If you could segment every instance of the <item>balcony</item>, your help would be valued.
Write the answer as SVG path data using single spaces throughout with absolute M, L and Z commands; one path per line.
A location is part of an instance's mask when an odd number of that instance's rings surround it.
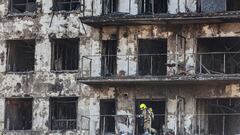
M 206 83 L 221 82 L 238 81 L 240 78 L 240 52 L 210 52 L 206 53 L 182 54 L 147 54 L 125 55 L 100 55 L 82 56 L 82 63 L 81 74 L 78 78 L 79 81 L 83 83 L 90 84 L 146 84 L 150 83 L 161 84 L 167 84 Z M 190 61 L 194 61 L 191 64 Z
M 156 0 L 140 0 L 137 5 L 136 4 L 137 9 L 132 9 L 131 4 L 131 0 L 125 0 L 126 4 L 129 2 L 128 6 L 123 6 L 116 1 L 118 0 L 104 0 L 102 7 L 102 13 L 100 16 L 92 14 L 91 16 L 85 16 L 80 18 L 82 22 L 86 24 L 94 27 L 109 26 L 137 25 L 172 24 L 190 24 L 213 23 L 222 23 L 239 22 L 240 18 L 240 2 L 237 0 L 199 0 L 196 2 L 195 9 L 190 9 L 186 3 L 178 3 L 178 5 L 171 5 L 165 0 L 160 1 Z M 133 14 L 130 12 L 133 10 L 139 11 L 137 13 Z M 185 11 L 181 11 L 180 7 L 185 6 Z M 172 11 L 171 11 L 173 7 L 179 7 Z

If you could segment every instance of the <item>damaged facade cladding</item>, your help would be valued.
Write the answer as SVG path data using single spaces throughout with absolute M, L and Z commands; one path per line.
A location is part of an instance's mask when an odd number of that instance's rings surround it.
M 181 75 L 193 76 L 199 72 L 197 64 L 198 59 L 195 55 L 198 51 L 198 38 L 240 37 L 239 33 L 240 23 L 234 23 L 181 25 L 150 25 L 126 26 L 108 26 L 100 28 L 95 28 L 82 24 L 79 18 L 83 16 L 83 12 L 79 11 L 54 11 L 61 9 L 67 10 L 76 9 L 73 4 L 71 8 L 62 7 L 56 9 L 52 1 L 46 0 L 36 0 L 36 8 L 34 13 L 28 12 L 10 12 L 9 8 L 10 0 L 0 0 L 0 73 L 0 134 L 34 134 L 38 135 L 43 134 L 76 134 L 83 135 L 88 134 L 93 135 L 102 134 L 106 131 L 125 134 L 140 134 L 136 117 L 139 102 L 144 102 L 154 108 L 160 108 L 157 116 L 161 122 L 157 123 L 156 127 L 160 132 L 165 133 L 172 130 L 175 134 L 220 134 L 216 131 L 205 130 L 212 126 L 206 120 L 209 113 L 222 113 L 214 110 L 207 112 L 208 109 L 199 109 L 198 103 L 198 99 L 220 99 L 238 99 L 240 95 L 239 85 L 238 81 L 217 81 L 207 82 L 203 81 L 198 83 L 185 82 L 169 84 L 152 83 L 148 84 L 141 83 L 131 84 L 106 85 L 89 85 L 82 83 L 80 77 L 96 77 L 100 80 L 111 76 L 123 77 L 128 75 L 132 77 L 137 76 L 138 70 L 138 59 L 146 59 L 148 58 L 133 56 L 139 53 L 139 41 L 144 40 L 156 40 L 156 44 L 160 43 L 157 39 L 165 39 L 161 43 L 166 44 L 166 48 L 162 53 L 166 53 L 168 57 L 157 57 L 152 60 L 165 60 L 166 72 L 163 73 L 156 69 L 151 70 L 147 69 L 142 69 L 143 71 L 149 70 L 142 75 L 152 76 L 156 75 L 176 76 L 181 81 Z M 10 40 L 21 47 L 20 41 L 32 40 L 35 41 L 34 55 L 31 51 L 25 51 L 29 57 L 34 57 L 33 68 L 26 71 L 24 66 L 13 60 L 9 63 L 9 58 L 15 56 L 10 54 L 9 47 Z M 67 53 L 59 55 L 54 53 L 53 48 L 57 49 L 56 53 L 61 53 L 61 49 L 54 47 L 53 42 L 58 39 L 65 40 L 71 39 L 79 43 L 78 53 L 79 53 L 78 63 L 74 62 L 63 56 L 70 55 Z M 178 4 L 176 0 L 169 0 L 167 3 L 167 12 L 172 14 L 197 11 L 197 0 L 180 0 Z M 113 59 L 106 59 L 107 64 L 102 64 L 104 57 L 97 57 L 104 53 L 102 42 L 109 40 L 117 40 L 115 63 Z M 93 1 L 85 1 L 85 7 L 84 14 L 97 16 L 102 14 L 102 2 L 99 0 Z M 133 15 L 138 14 L 138 1 L 134 0 L 130 2 L 119 2 L 118 9 L 119 12 L 127 12 Z M 238 121 L 233 125 L 226 122 L 224 128 L 219 125 L 219 131 L 226 130 L 225 134 L 239 134 Z M 10 116 L 23 113 L 31 113 L 17 108 L 32 106 L 32 120 Z M 109 103 L 112 113 L 108 114 L 101 110 L 102 100 L 108 100 L 115 103 Z M 226 111 L 230 116 L 225 119 L 239 119 L 237 113 L 239 110 L 232 107 L 238 101 L 234 101 L 228 105 L 236 110 L 232 112 Z M 70 115 L 63 109 L 69 103 L 74 103 L 75 107 Z M 91 69 L 87 60 L 82 61 L 83 56 L 89 56 L 92 60 L 92 67 Z M 11 124 L 11 120 L 15 122 L 22 121 L 27 121 L 27 123 L 20 123 L 21 127 L 17 127 Z M 104 127 L 103 120 L 113 122 L 112 124 L 106 124 L 114 127 Z M 74 64 L 74 68 L 64 67 L 69 61 Z M 157 53 L 150 48 L 145 51 L 151 54 Z M 233 66 L 224 70 L 237 71 Z M 180 37 L 184 37 L 185 43 L 179 43 Z M 181 67 L 175 68 L 176 63 L 183 63 Z M 108 68 L 109 66 L 113 68 L 111 71 L 102 69 L 104 67 Z M 181 55 L 176 59 L 175 54 L 186 54 Z M 19 67 L 24 71 L 13 70 Z M 129 55 L 129 61 L 126 61 L 126 55 Z M 57 109 L 64 117 L 60 117 Z M 212 117 L 213 121 L 219 117 Z M 209 65 L 205 68 L 212 69 Z M 113 117 L 110 120 L 105 117 Z M 176 35 L 181 35 L 177 39 Z M 101 73 L 107 71 L 105 75 Z M 222 104 L 227 104 L 227 100 Z M 110 54 L 106 51 L 105 55 Z M 151 46 L 150 43 L 145 46 Z M 207 50 L 205 47 L 201 50 Z M 198 115 L 199 112 L 204 114 Z M 31 11 L 35 8 L 27 10 Z M 79 82 L 75 79 L 79 78 Z M 31 2 L 35 1 L 27 0 Z

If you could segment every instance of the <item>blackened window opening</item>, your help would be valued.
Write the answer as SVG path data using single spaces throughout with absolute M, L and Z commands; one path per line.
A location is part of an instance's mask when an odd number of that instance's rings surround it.
M 32 71 L 34 70 L 34 66 L 35 58 L 34 60 L 35 54 L 35 40 L 9 40 L 8 42 L 7 40 L 8 50 L 8 54 L 7 52 L 8 57 L 7 62 L 7 71 L 10 72 L 23 72 Z
M 227 11 L 236 11 L 240 10 L 240 1 L 238 0 L 227 0 Z
M 197 134 L 199 133 L 207 135 L 213 134 L 211 135 L 221 135 L 225 134 L 226 135 L 230 135 L 239 134 L 240 132 L 239 126 L 240 122 L 240 114 L 239 116 L 240 110 L 240 99 L 238 98 L 219 98 L 215 99 L 197 99 L 197 108 L 196 127 L 197 129 L 195 130 Z
M 118 11 L 118 0 L 103 0 L 102 7 L 102 14 L 104 15 L 108 14 L 115 13 Z
M 157 134 L 162 135 L 163 133 L 163 127 L 165 124 L 165 114 L 166 102 L 162 100 L 136 100 L 135 109 L 136 110 L 135 114 L 138 116 L 142 114 L 142 112 L 139 107 L 141 103 L 142 104 L 145 104 L 147 107 L 147 109 L 152 108 L 154 116 L 154 118 L 151 124 L 152 124 L 152 128 L 154 128 L 157 132 Z M 142 117 L 138 117 L 136 120 L 136 124 L 135 133 L 139 135 L 144 134 L 144 121 Z
M 240 9 L 240 1 L 238 0 L 198 0 L 197 4 L 197 8 L 198 12 L 203 12 L 207 13 L 218 12 L 235 11 L 239 11 Z
M 79 11 L 83 11 L 85 6 L 85 0 L 54 0 L 53 10 L 56 11 L 77 11 L 75 10 Z
M 79 60 L 79 39 L 53 39 L 52 44 L 52 70 L 60 71 L 63 70 L 78 70 Z
M 117 40 L 106 40 L 102 41 L 102 49 L 101 66 L 101 72 L 102 76 L 112 76 L 116 74 L 117 60 L 116 62 L 117 58 L 116 56 L 117 54 Z
M 76 129 L 77 123 L 77 104 L 78 98 L 76 97 L 60 97 L 58 98 L 50 98 L 50 116 L 51 126 L 51 130 L 69 130 Z
M 10 0 L 10 9 L 11 13 L 23 13 L 28 12 L 32 13 L 30 12 L 34 12 L 38 9 L 37 8 L 36 0 Z
M 33 99 L 31 98 L 17 98 L 15 99 L 6 99 L 6 103 L 5 118 L 5 129 L 8 130 L 31 130 L 32 126 L 32 103 Z
M 141 14 L 150 14 L 157 13 L 155 14 L 160 13 L 167 13 L 168 7 L 168 0 L 140 0 L 140 10 Z
M 105 135 L 106 134 L 115 134 L 115 116 L 113 115 L 116 115 L 116 111 L 115 100 L 100 100 L 100 124 L 101 134 Z
M 166 62 L 167 64 L 167 40 L 165 39 L 141 39 L 137 42 L 139 42 L 139 46 L 138 51 L 139 54 L 138 59 L 138 74 L 141 75 L 166 75 L 167 69 Z
M 200 38 L 198 39 L 197 52 L 198 52 L 197 71 L 198 73 L 209 74 L 218 74 L 222 73 L 227 74 L 239 74 L 240 72 L 240 48 L 239 46 L 240 38 L 236 37 L 222 37 L 220 38 Z

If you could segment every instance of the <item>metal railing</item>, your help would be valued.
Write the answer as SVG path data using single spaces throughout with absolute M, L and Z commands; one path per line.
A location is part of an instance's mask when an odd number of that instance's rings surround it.
M 210 52 L 208 53 L 198 53 L 176 54 L 147 54 L 125 55 L 93 55 L 83 56 L 82 59 L 81 77 L 96 77 L 101 76 L 105 77 L 134 76 L 167 76 L 169 72 L 174 75 L 178 75 L 182 73 L 187 74 L 195 74 L 188 71 L 193 71 L 196 75 L 209 74 L 240 74 L 240 52 Z M 190 64 L 188 60 L 192 61 Z
M 197 70 L 197 74 L 239 74 L 240 72 L 240 66 L 239 68 L 240 62 L 240 52 L 213 52 L 211 53 L 203 53 L 197 54 L 197 58 L 198 62 L 196 63 L 198 66 Z
M 167 54 L 138 54 L 136 55 L 93 55 L 83 56 L 81 60 L 81 76 L 84 77 L 92 77 L 97 75 L 106 76 L 137 76 L 148 75 L 155 76 L 166 75 L 167 71 L 167 66 L 172 68 L 171 64 L 167 65 Z
M 182 113 L 185 114 L 181 117 L 182 121 L 182 127 L 176 127 L 179 120 L 176 115 L 172 114 L 155 114 L 155 118 L 158 117 L 165 117 L 161 125 L 156 125 L 153 119 L 152 127 L 159 127 L 156 130 L 159 135 L 184 135 L 188 134 L 197 135 L 225 135 L 240 134 L 239 124 L 234 122 L 240 122 L 240 113 L 214 113 L 192 114 L 188 114 Z M 82 120 L 81 123 L 89 126 L 85 130 L 81 127 L 81 133 L 84 135 L 90 135 L 90 128 L 94 132 L 98 132 L 102 135 L 116 134 L 118 132 L 120 135 L 125 134 L 139 135 L 143 134 L 143 126 L 138 122 L 141 122 L 137 120 L 139 115 L 94 115 L 90 116 L 81 116 L 88 119 L 88 122 Z M 116 128 L 118 123 L 125 127 L 121 129 Z M 167 125 L 165 122 L 171 120 L 173 125 Z M 113 118 L 114 122 L 108 120 Z M 185 120 L 187 119 L 191 120 L 190 122 Z M 172 120 L 174 120 L 176 124 L 174 126 L 174 122 Z M 90 125 L 90 122 L 95 123 Z

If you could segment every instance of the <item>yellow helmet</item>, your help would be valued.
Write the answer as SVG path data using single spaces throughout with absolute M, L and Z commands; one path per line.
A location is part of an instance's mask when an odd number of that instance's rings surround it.
M 139 107 L 141 108 L 139 109 L 146 109 L 148 107 L 143 103 L 142 104 L 141 103 Z
M 152 112 L 153 112 L 152 108 L 149 108 L 149 111 Z

